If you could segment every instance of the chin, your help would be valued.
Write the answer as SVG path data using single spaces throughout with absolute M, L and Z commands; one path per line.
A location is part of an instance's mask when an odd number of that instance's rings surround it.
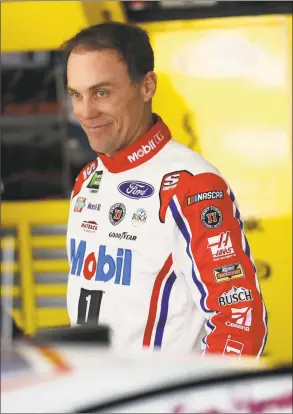
M 103 145 L 103 142 L 98 139 L 94 138 L 90 138 L 88 135 L 88 138 L 89 144 L 92 150 L 96 152 L 104 152 L 105 148 L 105 145 Z
M 93 151 L 105 154 L 110 154 L 114 152 L 115 150 L 115 145 L 113 149 L 113 145 L 108 145 L 111 143 L 106 140 L 93 139 L 89 139 L 89 144 Z
M 97 153 L 103 153 L 105 152 L 105 148 L 95 145 L 90 145 L 92 150 Z
M 97 153 L 100 153 L 105 154 L 110 152 L 112 151 L 107 148 L 107 147 L 99 145 L 96 144 L 96 146 L 94 143 L 90 143 L 90 146 L 93 151 Z

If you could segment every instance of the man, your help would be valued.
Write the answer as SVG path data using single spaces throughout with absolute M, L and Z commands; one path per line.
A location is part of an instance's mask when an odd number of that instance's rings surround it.
M 267 335 L 266 312 L 249 247 L 243 231 L 243 224 L 233 193 L 218 171 L 201 156 L 173 140 L 170 131 L 159 116 L 152 113 L 151 101 L 156 91 L 157 78 L 154 72 L 154 55 L 147 34 L 138 27 L 111 22 L 87 28 L 68 41 L 64 47 L 67 58 L 68 91 L 72 98 L 74 112 L 87 135 L 91 147 L 97 154 L 97 159 L 87 165 L 77 177 L 71 197 L 67 242 L 70 265 L 67 300 L 71 324 L 108 324 L 112 331 L 112 343 L 114 348 L 123 350 L 160 349 L 172 352 L 186 352 L 195 349 L 200 341 L 205 354 L 216 353 L 231 356 L 251 355 L 260 356 L 264 348 Z M 205 337 L 201 332 L 204 325 L 206 329 Z

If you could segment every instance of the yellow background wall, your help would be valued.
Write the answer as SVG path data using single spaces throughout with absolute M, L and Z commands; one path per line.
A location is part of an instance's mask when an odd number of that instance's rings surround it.
M 174 138 L 200 152 L 221 171 L 233 189 L 239 204 L 242 215 L 246 222 L 246 232 L 258 269 L 258 273 L 269 316 L 269 334 L 265 353 L 276 359 L 292 360 L 292 177 L 291 173 L 292 119 L 292 16 L 244 17 L 146 24 L 142 26 L 149 32 L 156 55 L 156 70 L 159 76 L 158 93 L 154 101 L 154 108 L 171 128 Z

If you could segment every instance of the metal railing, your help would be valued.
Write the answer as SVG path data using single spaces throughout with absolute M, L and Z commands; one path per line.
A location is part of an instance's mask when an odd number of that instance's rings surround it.
M 68 264 L 66 256 L 66 236 L 65 236 L 69 204 L 67 200 L 24 202 L 2 202 L 1 209 L 1 294 L 2 303 L 12 314 L 16 322 L 23 329 L 26 334 L 34 334 L 38 329 L 52 326 L 68 325 L 69 321 L 66 308 L 66 288 L 68 269 Z

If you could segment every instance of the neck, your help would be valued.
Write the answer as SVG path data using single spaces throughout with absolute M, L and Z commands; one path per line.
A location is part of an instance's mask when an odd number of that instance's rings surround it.
M 152 127 L 155 123 L 156 122 L 151 111 L 149 111 L 142 119 L 139 123 L 131 139 L 122 145 L 115 153 L 110 153 L 112 154 L 106 153 L 105 155 L 109 157 L 113 157 L 118 152 L 131 145 L 138 139 L 147 133 Z

